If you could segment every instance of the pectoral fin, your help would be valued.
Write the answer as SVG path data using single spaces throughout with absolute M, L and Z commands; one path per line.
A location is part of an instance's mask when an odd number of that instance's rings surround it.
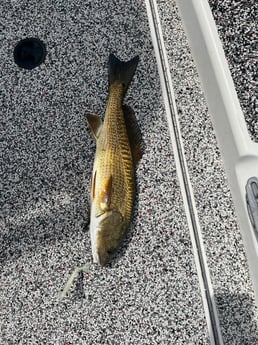
M 91 130 L 96 141 L 99 136 L 102 126 L 102 121 L 100 117 L 96 115 L 92 114 L 87 114 L 86 117 Z
M 106 210 L 107 212 L 110 208 L 111 201 L 113 190 L 112 179 L 112 175 L 110 175 L 109 179 L 102 185 L 102 189 L 100 195 L 99 201 L 100 209 L 105 212 Z
M 127 132 L 130 144 L 132 154 L 134 163 L 136 167 L 137 164 L 140 160 L 143 154 L 144 146 L 140 129 L 137 122 L 134 112 L 129 106 L 125 105 L 124 104 L 123 109 L 125 122 L 126 124 Z

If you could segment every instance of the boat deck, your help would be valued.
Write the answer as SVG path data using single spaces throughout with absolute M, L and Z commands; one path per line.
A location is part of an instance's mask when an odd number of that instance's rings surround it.
M 211 116 L 176 1 L 100 1 L 78 0 L 69 2 L 21 0 L 0 3 L 1 32 L 0 61 L 1 136 L 0 249 L 0 343 L 4 345 L 19 344 L 93 344 L 119 344 L 252 345 L 258 342 L 258 313 L 255 301 L 255 284 L 252 280 L 241 233 Z M 95 145 L 85 118 L 87 111 L 104 116 L 108 83 L 107 62 L 110 51 L 125 61 L 139 54 L 140 61 L 133 81 L 128 91 L 125 102 L 135 110 L 145 145 L 145 152 L 137 168 L 138 193 L 132 223 L 123 246 L 110 265 L 104 268 L 91 264 L 89 273 L 79 275 L 68 297 L 60 301 L 58 296 L 73 269 L 92 260 L 89 234 L 87 226 L 89 214 L 89 190 Z M 32 70 L 21 69 L 13 62 L 13 50 L 18 41 L 26 37 L 39 37 L 46 45 L 47 53 L 45 62 Z M 215 1 L 210 2 L 227 58 L 231 56 L 231 52 Z M 238 96 L 248 122 L 252 113 L 240 89 L 242 83 L 235 83 Z M 243 68 L 240 73 L 250 92 L 256 76 L 248 72 L 248 79 Z M 239 13 L 235 10 L 237 31 L 244 21 L 242 9 Z M 240 67 L 230 63 L 231 74 L 235 76 Z M 253 137 L 257 126 L 253 120 Z

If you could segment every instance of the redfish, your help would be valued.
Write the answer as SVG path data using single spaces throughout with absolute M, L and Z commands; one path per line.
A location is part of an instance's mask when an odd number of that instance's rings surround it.
M 139 59 L 138 55 L 128 62 L 122 62 L 112 54 L 109 57 L 109 85 L 108 98 L 104 120 L 103 122 L 99 116 L 91 114 L 87 114 L 87 121 L 96 140 L 96 149 L 91 184 L 91 201 L 90 224 L 90 232 L 93 262 L 104 266 L 110 261 L 121 244 L 127 232 L 131 220 L 135 195 L 135 168 L 142 155 L 142 141 L 140 131 L 134 114 L 130 107 L 123 105 L 123 99 L 137 67 Z

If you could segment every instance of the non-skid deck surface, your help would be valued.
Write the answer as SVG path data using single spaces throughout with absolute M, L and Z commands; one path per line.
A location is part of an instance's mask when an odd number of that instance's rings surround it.
M 209 2 L 217 27 L 235 86 L 251 138 L 258 143 L 258 81 L 257 77 L 258 63 L 258 31 L 257 27 L 258 3 L 256 0 L 250 0 L 246 1 L 238 0 L 233 1 L 229 0 L 209 0 Z
M 142 1 L 29 1 L 8 1 L 0 3 L 1 33 L 0 58 L 1 136 L 0 251 L 1 266 L 0 287 L 0 343 L 4 345 L 21 344 L 184 344 L 209 344 L 208 335 L 191 243 L 175 168 L 154 54 L 150 38 L 145 6 Z M 88 191 L 95 146 L 85 119 L 86 110 L 103 115 L 107 94 L 107 58 L 112 51 L 125 61 L 139 53 L 140 62 L 126 102 L 134 108 L 142 131 L 146 149 L 138 168 L 138 195 L 133 222 L 123 248 L 109 267 L 103 268 L 92 265 L 89 274 L 83 274 L 66 300 L 58 301 L 58 295 L 73 268 L 91 260 L 90 241 L 86 226 L 88 215 Z M 14 65 L 12 53 L 15 45 L 21 38 L 37 36 L 47 44 L 47 57 L 45 63 L 31 71 L 23 70 Z
M 224 344 L 250 345 L 258 342 L 258 313 L 254 300 L 253 290 L 240 231 L 234 211 L 233 204 L 215 135 L 202 89 L 199 81 L 198 76 L 176 7 L 174 2 L 158 1 L 159 8 L 165 43 L 173 81 L 185 154 L 187 159 L 190 178 L 194 193 L 206 254 L 209 269 L 214 292 L 214 296 L 217 306 L 220 326 Z M 173 25 L 167 23 L 173 18 Z

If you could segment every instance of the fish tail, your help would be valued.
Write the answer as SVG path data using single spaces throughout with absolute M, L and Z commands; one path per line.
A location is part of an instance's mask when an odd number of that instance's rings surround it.
M 135 56 L 134 58 L 129 61 L 125 62 L 119 60 L 114 54 L 110 54 L 109 59 L 109 85 L 111 85 L 116 82 L 122 83 L 124 90 L 125 93 L 132 79 L 138 64 L 139 58 L 139 56 Z

